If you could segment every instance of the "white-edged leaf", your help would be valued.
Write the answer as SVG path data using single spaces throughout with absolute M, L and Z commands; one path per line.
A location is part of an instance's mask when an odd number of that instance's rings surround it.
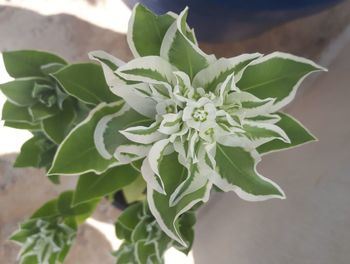
M 34 121 L 40 121 L 53 116 L 56 115 L 60 111 L 57 105 L 52 105 L 54 106 L 49 107 L 46 105 L 39 102 L 36 103 L 28 108 L 29 113 L 32 117 Z
M 16 122 L 28 124 L 33 124 L 34 122 L 32 117 L 29 112 L 27 107 L 21 107 L 13 104 L 7 100 L 4 104 L 3 106 L 1 119 L 7 122 Z
M 191 83 L 191 81 L 186 73 L 179 71 L 175 72 L 174 71 L 175 78 L 176 76 L 176 82 L 177 80 L 176 86 L 174 89 L 174 93 L 177 95 L 184 96 L 186 97 L 191 90 L 193 90 Z
M 217 144 L 215 156 L 215 170 L 210 169 L 205 163 L 200 164 L 203 166 L 202 170 L 203 174 L 205 173 L 211 182 L 223 191 L 233 191 L 241 198 L 248 201 L 261 201 L 273 198 L 285 199 L 284 191 L 275 183 L 259 174 L 256 170 L 256 167 L 259 160 L 258 153 L 254 150 L 248 151 L 241 147 L 230 147 L 218 144 Z
M 94 135 L 97 124 L 104 117 L 119 111 L 124 106 L 123 102 L 120 101 L 115 103 L 109 104 L 103 103 L 99 105 L 90 112 L 87 118 L 75 127 L 67 136 L 60 145 L 57 151 L 51 167 L 48 173 L 50 175 L 59 174 L 64 175 L 83 174 L 81 173 L 93 172 L 98 174 L 103 172 L 109 168 L 116 165 L 117 161 L 113 159 L 106 159 L 100 155 L 96 148 L 94 140 Z
M 236 112 L 237 115 L 242 114 L 243 114 L 246 118 L 258 116 L 256 115 L 268 114 L 272 112 L 272 109 L 275 99 L 271 98 L 260 99 L 257 97 L 247 92 L 233 92 L 227 96 L 225 101 L 225 105 L 229 106 L 233 106 L 238 105 L 240 109 Z
M 202 51 L 187 37 L 185 32 L 186 28 L 186 20 L 188 9 L 189 8 L 185 8 L 169 28 L 165 35 L 161 46 L 160 55 L 168 61 L 178 69 L 188 74 L 191 79 L 201 70 L 209 65 L 209 63 L 215 59 L 213 56 L 209 56 Z
M 159 55 L 162 41 L 166 32 L 172 23 L 175 21 L 176 17 L 174 17 L 170 14 L 166 14 L 158 16 L 148 9 L 142 5 L 136 4 L 133 9 L 128 28 L 127 39 L 130 49 L 135 57 L 147 56 L 152 55 Z
M 158 175 L 155 174 L 150 165 L 150 162 L 147 156 L 143 161 L 141 168 L 141 172 L 142 176 L 146 182 L 148 187 L 158 191 L 160 193 L 164 193 L 164 189 L 163 184 L 161 180 Z
M 179 132 L 180 128 L 180 126 L 182 123 L 182 111 L 178 112 L 180 113 L 174 113 L 164 114 L 163 116 L 163 120 L 162 120 L 158 130 L 162 133 L 168 135 L 172 135 L 175 133 Z
M 161 229 L 170 237 L 185 247 L 188 246 L 184 238 L 179 229 L 178 222 L 181 215 L 191 209 L 195 205 L 200 202 L 206 202 L 209 198 L 211 188 L 211 184 L 207 183 L 206 185 L 194 192 L 186 195 L 176 203 L 173 207 L 169 207 L 170 196 L 181 183 L 182 179 L 181 175 L 185 175 L 186 168 L 184 167 L 178 162 L 177 153 L 175 152 L 166 156 L 165 156 L 161 163 L 160 172 L 164 184 L 165 190 L 167 194 L 162 194 L 153 189 L 150 185 L 147 189 L 147 199 L 150 210 L 157 221 Z
M 36 101 L 36 99 L 32 97 L 32 90 L 33 92 L 34 84 L 41 79 L 36 78 L 21 78 L 2 84 L 0 84 L 0 89 L 10 102 L 18 106 L 29 106 L 33 105 Z
M 174 77 L 172 72 L 172 68 L 171 64 L 164 59 L 158 56 L 147 56 L 145 57 L 135 58 L 117 69 L 116 73 L 123 78 L 130 81 L 134 81 L 150 83 L 154 84 L 163 83 L 174 83 Z
M 41 127 L 46 136 L 51 140 L 57 144 L 63 141 L 64 138 L 68 133 L 77 115 L 75 111 L 74 104 L 72 100 L 65 100 L 63 103 L 62 108 L 57 114 L 51 117 L 44 119 L 41 123 Z
M 148 86 L 148 85 L 144 83 L 139 83 L 141 84 L 122 85 L 118 85 L 111 88 L 111 91 L 115 94 L 119 96 L 124 99 L 126 103 L 136 111 L 141 114 L 147 117 L 154 118 L 156 114 L 156 101 L 149 97 L 140 93 L 140 92 L 137 91 L 143 90 L 147 90 Z
M 120 120 L 117 118 L 123 115 L 128 111 L 130 110 L 129 106 L 128 106 L 124 104 L 124 106 L 114 113 L 109 115 L 107 115 L 100 119 L 97 124 L 93 135 L 95 146 L 98 152 L 103 158 L 107 159 L 111 159 L 115 150 L 109 146 L 105 140 L 105 135 L 106 131 L 112 122 L 117 122 Z M 115 131 L 116 134 L 119 131 Z M 120 142 L 124 144 L 124 141 Z
M 67 64 L 66 61 L 54 54 L 43 51 L 31 50 L 17 50 L 13 51 L 5 51 L 2 53 L 5 67 L 9 75 L 14 78 L 31 77 L 46 77 L 45 73 L 42 71 L 41 67 L 48 64 L 52 63 Z
M 259 115 L 252 117 L 245 118 L 247 119 L 245 120 L 252 121 L 261 123 L 265 123 L 274 124 L 281 120 L 281 117 L 279 115 L 275 114 L 267 114 L 263 115 Z
M 118 68 L 124 64 L 125 64 L 125 62 L 111 55 L 104 51 L 98 50 L 90 52 L 89 53 L 89 59 L 97 61 L 101 64 L 107 84 L 111 87 L 116 85 L 125 84 L 125 81 L 120 78 L 115 72 Z
M 254 146 L 257 147 L 259 146 L 275 139 L 283 141 L 285 143 L 290 144 L 291 142 L 287 135 L 281 128 L 276 125 L 267 123 L 262 123 L 250 121 L 244 121 L 243 126 L 244 131 L 245 129 L 245 134 L 248 138 L 254 142 Z
M 119 132 L 131 126 L 145 125 L 149 125 L 152 121 L 148 118 L 141 115 L 128 106 L 126 105 L 118 111 L 110 115 L 103 117 L 98 123 L 95 130 L 94 134 L 94 138 L 95 146 L 103 158 L 110 159 L 115 153 L 117 148 L 125 144 L 129 144 L 129 140 L 125 137 Z M 120 161 L 122 163 L 126 163 L 121 161 Z
M 130 144 L 126 144 L 118 146 L 114 154 L 114 157 L 119 161 L 126 164 L 138 160 L 147 156 L 151 147 L 150 145 L 146 145 L 136 144 L 128 143 Z
M 164 138 L 165 137 L 162 133 L 158 132 L 159 124 L 160 123 L 154 122 L 153 124 L 147 127 L 143 126 L 130 127 L 124 130 L 120 131 L 119 132 L 123 134 L 125 137 L 134 142 L 144 144 L 150 144 L 154 142 L 158 141 Z
M 96 105 L 102 102 L 111 103 L 117 101 L 118 99 L 110 90 L 106 82 L 103 71 L 100 65 L 93 63 L 79 63 L 66 66 L 62 68 L 58 71 L 52 74 L 52 75 L 58 82 L 68 94 L 88 104 Z
M 171 195 L 170 197 L 169 204 L 171 207 L 176 205 L 182 198 L 189 194 L 193 193 L 202 188 L 206 185 L 208 181 L 207 178 L 200 174 L 199 173 L 196 165 L 191 164 L 189 169 L 187 171 L 187 175 L 185 179 L 183 179 L 183 181 L 175 190 Z
M 167 152 L 167 146 L 168 148 L 170 142 L 169 139 L 162 139 L 153 144 L 152 148 L 151 148 L 147 157 L 142 165 L 141 171 L 147 183 L 159 192 L 163 193 L 164 192 L 164 188 L 161 177 L 159 171 L 159 167 L 164 156 Z M 144 172 L 146 173 L 144 176 Z M 150 169 L 151 171 L 148 170 Z
M 224 82 L 228 76 L 232 74 L 236 74 L 246 67 L 250 63 L 254 60 L 262 56 L 262 54 L 256 53 L 251 54 L 244 54 L 231 58 L 221 58 L 213 62 L 205 68 L 196 74 L 193 80 L 194 87 L 201 87 L 208 91 L 215 91 L 215 90 L 219 84 Z
M 320 71 L 326 71 L 326 69 L 309 60 L 289 54 L 280 52 L 276 52 L 260 58 L 250 63 L 246 68 L 237 84 L 238 88 L 242 90 L 250 93 L 262 99 L 269 98 L 276 98 L 272 111 L 275 112 L 289 103 L 294 99 L 297 90 L 301 83 L 310 73 Z
M 317 140 L 315 136 L 308 130 L 298 121 L 286 113 L 278 112 L 277 114 L 280 119 L 276 124 L 279 127 L 285 132 L 290 140 L 290 144 L 277 139 L 266 143 L 258 147 L 257 151 L 261 154 L 264 154 L 276 151 L 284 150 L 298 146 Z

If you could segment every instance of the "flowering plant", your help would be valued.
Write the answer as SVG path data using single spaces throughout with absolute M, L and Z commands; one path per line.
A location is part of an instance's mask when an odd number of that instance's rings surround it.
M 90 58 L 100 63 L 102 67 L 73 65 L 57 69 L 49 75 L 65 94 L 90 110 L 86 118 L 75 125 L 59 144 L 47 175 L 79 175 L 79 180 L 75 191 L 58 198 L 54 212 L 56 217 L 67 216 L 78 221 L 89 215 L 99 199 L 121 189 L 133 204 L 124 211 L 116 223 L 116 235 L 125 242 L 116 253 L 117 263 L 163 263 L 163 253 L 172 246 L 186 253 L 190 250 L 194 236 L 195 213 L 200 205 L 208 201 L 211 191 L 234 191 L 240 198 L 250 201 L 260 201 L 274 198 L 285 199 L 285 194 L 277 184 L 257 172 L 256 167 L 262 156 L 270 152 L 286 149 L 315 140 L 314 136 L 292 117 L 279 111 L 293 100 L 301 81 L 312 72 L 326 70 L 309 60 L 280 52 L 264 55 L 257 53 L 217 59 L 214 55 L 207 55 L 199 48 L 194 32 L 186 23 L 187 8 L 178 15 L 173 13 L 157 16 L 141 5 L 136 5 L 133 11 L 127 37 L 130 48 L 135 58 L 128 62 L 124 62 L 102 51 L 94 51 L 89 54 Z M 35 226 L 38 231 L 56 226 L 40 221 Z M 59 204 L 67 202 L 69 209 L 61 210 Z M 44 262 L 38 257 L 35 263 L 56 263 L 57 258 L 51 262 Z M 103 70 L 105 81 L 99 78 Z M 67 233 L 68 228 L 59 227 Z M 34 219 L 41 218 L 40 213 Z

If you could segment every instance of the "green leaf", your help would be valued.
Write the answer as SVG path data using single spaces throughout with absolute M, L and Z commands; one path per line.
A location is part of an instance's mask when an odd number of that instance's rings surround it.
M 59 215 L 59 212 L 57 208 L 57 199 L 54 199 L 47 202 L 34 212 L 33 214 L 30 218 L 32 219 L 50 217 Z
M 318 71 L 324 71 L 327 70 L 309 60 L 288 54 L 284 53 L 276 52 L 254 61 L 246 68 L 236 86 L 243 91 L 246 91 L 262 99 L 269 98 L 276 98 L 275 105 L 271 111 L 273 112 L 278 110 L 289 103 L 290 101 L 294 99 L 296 92 L 301 83 L 310 73 Z
M 18 129 L 22 129 L 32 131 L 42 130 L 41 129 L 40 123 L 34 123 L 32 124 L 20 122 L 10 121 L 6 121 L 4 122 L 4 126 L 5 126 Z
M 279 140 L 274 140 L 264 144 L 258 147 L 257 150 L 259 153 L 263 154 L 275 151 L 287 149 L 295 147 L 316 140 L 316 138 L 298 121 L 289 115 L 286 114 L 279 111 L 278 115 L 281 119 L 275 124 L 278 126 L 286 133 L 290 140 L 290 144 L 284 142 Z
M 57 145 L 56 145 L 52 142 L 49 139 L 45 138 L 44 143 L 41 144 L 42 149 L 41 158 L 39 165 L 40 168 L 44 168 L 47 170 L 49 169 L 52 163 L 55 153 L 57 149 Z M 53 176 L 54 175 L 50 175 L 49 177 Z M 55 181 L 55 180 L 56 179 L 52 180 Z
M 132 14 L 129 24 L 129 28 L 127 36 L 128 43 L 130 48 L 132 52 L 135 57 L 139 57 L 153 55 L 158 55 L 159 57 L 161 44 L 163 40 L 165 34 L 168 29 L 175 20 L 175 18 L 169 14 L 166 14 L 159 16 L 155 14 L 151 11 L 142 5 L 138 4 L 134 8 Z
M 89 172 L 101 173 L 116 164 L 116 162 L 113 158 L 107 159 L 101 156 L 95 145 L 94 138 L 95 129 L 100 120 L 106 116 L 116 113 L 125 105 L 121 101 L 113 104 L 108 104 L 102 103 L 93 110 L 92 110 L 87 118 L 73 129 L 60 145 L 55 156 L 52 166 L 48 173 L 50 174 L 59 174 L 64 175 L 81 174 Z
M 120 239 L 124 239 L 129 242 L 131 242 L 131 235 L 134 229 L 139 222 L 140 220 L 140 216 L 142 212 L 142 203 L 136 203 L 132 205 L 131 205 L 125 209 L 116 222 L 115 226 L 116 228 L 116 236 Z
M 6 83 L 0 85 L 0 89 L 11 103 L 12 103 L 19 106 L 28 106 L 33 105 L 36 101 L 36 99 L 32 97 L 32 92 L 34 85 L 37 80 L 38 79 L 32 78 L 28 78 L 24 79 L 19 79 Z
M 57 114 L 59 112 L 59 108 L 55 105 L 51 107 L 48 106 L 39 102 L 34 105 L 29 107 L 29 113 L 34 121 L 40 121 L 53 116 Z
M 28 237 L 32 235 L 33 234 L 33 230 L 23 229 L 21 229 L 12 234 L 8 239 L 12 241 L 15 241 L 20 243 L 24 243 Z
M 74 192 L 72 191 L 67 191 L 62 193 L 59 197 L 57 201 L 57 208 L 60 214 L 61 215 L 65 217 L 75 217 L 79 223 L 80 222 L 81 222 L 87 218 L 92 214 L 95 209 L 96 206 L 99 201 L 99 199 L 91 200 L 88 202 L 82 203 L 78 205 L 71 205 L 73 204 Z
M 32 138 L 30 139 L 22 145 L 20 154 L 18 155 L 14 165 L 16 167 L 33 167 L 40 168 L 44 167 L 46 168 L 51 164 L 54 154 L 56 150 L 56 146 L 49 140 L 41 134 L 37 134 Z
M 102 68 L 105 69 L 105 68 L 113 72 L 119 68 L 120 66 L 124 64 L 124 62 L 119 59 L 116 58 L 104 51 L 100 50 L 96 50 L 96 51 L 89 52 L 89 57 L 91 60 L 95 60 L 101 63 Z
M 251 121 L 245 121 L 243 125 L 243 128 L 245 132 L 245 134 L 253 143 L 254 141 L 254 146 L 259 146 L 276 139 L 285 143 L 288 144 L 290 143 L 290 140 L 284 130 L 279 127 L 279 126 L 272 124 L 255 122 Z
M 156 251 L 155 246 L 153 243 L 149 243 L 149 244 L 144 241 L 138 241 L 135 246 L 135 256 L 138 264 L 144 264 L 155 263 L 151 261 L 151 256 L 156 254 Z
M 134 249 L 135 247 L 133 244 L 123 243 L 119 248 L 114 254 L 114 255 L 116 258 L 117 264 L 129 264 L 133 263 L 134 264 L 138 263 L 135 259 Z
M 158 132 L 159 128 L 159 124 L 158 122 L 154 122 L 149 126 L 148 127 L 144 126 L 131 127 L 119 132 L 121 133 L 127 138 L 133 142 L 137 143 L 146 144 L 150 144 L 155 142 L 164 138 L 164 134 Z
M 65 100 L 63 104 L 62 109 L 55 115 L 51 117 L 47 118 L 42 121 L 42 128 L 46 135 L 54 142 L 58 144 L 63 141 L 64 137 L 67 135 L 76 116 L 73 100 Z
M 15 161 L 14 166 L 15 167 L 39 167 L 42 151 L 40 144 L 41 143 L 41 139 L 37 137 L 33 137 L 27 141 L 22 145 L 21 150 Z
M 115 72 L 118 68 L 124 64 L 126 63 L 123 61 L 103 51 L 99 50 L 95 51 L 93 51 L 89 53 L 89 59 L 97 61 L 101 64 L 103 71 L 105 79 L 109 87 L 111 87 L 120 84 L 126 84 L 125 80 L 121 79 Z
M 184 214 L 180 217 L 179 224 L 179 230 L 182 235 L 188 246 L 189 247 L 184 247 L 180 245 L 176 245 L 176 248 L 181 251 L 185 254 L 187 255 L 190 251 L 192 247 L 194 240 L 194 226 L 196 222 L 196 216 L 194 212 L 189 211 Z
M 41 66 L 51 63 L 55 63 L 66 64 L 64 60 L 56 55 L 46 52 L 42 51 L 28 50 L 20 50 L 16 51 L 11 51 L 3 52 L 3 58 L 6 69 L 10 76 L 15 78 L 28 77 L 45 77 L 45 73 L 41 70 Z
M 201 87 L 208 91 L 215 91 L 218 85 L 224 82 L 230 75 L 234 73 L 236 75 L 246 67 L 250 63 L 254 60 L 262 56 L 261 54 L 257 53 L 251 54 L 243 54 L 235 57 L 229 58 L 221 58 L 215 61 L 205 68 L 196 74 L 193 80 L 193 87 Z
M 73 203 L 75 205 L 98 198 L 102 197 L 115 192 L 130 184 L 135 180 L 139 173 L 129 164 L 115 167 L 108 170 L 100 175 L 97 175 L 93 173 L 88 173 L 80 175 L 79 178 L 74 196 Z
M 59 70 L 60 69 L 65 66 L 65 64 L 57 63 L 48 63 L 50 64 L 43 65 L 41 66 L 41 70 L 45 75 L 50 76 L 50 74 L 51 74 Z
M 272 198 L 285 198 L 284 193 L 278 185 L 260 175 L 256 170 L 256 166 L 258 161 L 257 152 L 250 152 L 240 147 L 230 147 L 218 144 L 217 145 L 215 158 L 216 164 L 216 171 L 211 172 L 208 177 L 214 184 L 224 191 L 234 191 L 243 199 L 250 201 L 260 201 Z
M 188 9 L 187 7 L 173 23 L 168 30 L 165 35 L 161 46 L 160 55 L 166 60 L 183 72 L 187 73 L 191 80 L 201 70 L 207 67 L 214 58 L 207 55 L 196 46 L 186 35 L 184 31 Z
M 118 100 L 117 96 L 111 92 L 104 78 L 104 75 L 101 66 L 91 63 L 81 63 L 77 64 L 71 64 L 52 74 L 54 77 L 68 94 L 86 103 L 96 105 L 102 102 L 110 103 Z
M 60 184 L 60 176 L 58 175 L 49 175 L 48 178 L 52 183 L 58 185 L 56 184 Z
M 41 83 L 35 82 L 33 86 L 32 93 L 32 97 L 34 97 L 38 99 L 39 100 L 43 100 L 43 98 L 46 102 L 48 98 L 49 97 L 54 95 L 54 89 L 52 85 L 53 84 Z
M 141 201 L 145 199 L 145 195 L 144 192 L 146 189 L 146 184 L 142 176 L 140 175 L 138 175 L 136 179 L 130 184 L 123 188 L 123 193 L 127 203 L 130 204 L 137 201 Z
M 124 145 L 130 145 L 126 137 L 119 132 L 131 126 L 144 125 L 150 125 L 150 119 L 143 116 L 127 106 L 126 106 L 115 113 L 106 116 L 99 121 L 96 127 L 94 135 L 94 139 L 95 145 L 100 155 L 105 158 L 108 159 L 112 158 L 112 156 L 121 162 L 124 162 L 125 160 L 122 161 L 118 159 L 121 153 L 116 151 L 118 147 L 128 148 Z M 136 154 L 140 148 L 147 148 L 147 146 L 143 145 L 134 146 L 135 152 L 132 154 Z
M 144 57 L 136 58 L 132 60 L 117 69 L 116 73 L 123 78 L 130 81 L 134 81 L 150 83 L 173 83 L 173 77 L 172 68 L 171 64 L 162 58 L 158 56 L 148 56 Z
M 148 187 L 147 190 L 147 198 L 150 210 L 163 231 L 171 238 L 175 240 L 183 246 L 188 247 L 189 246 L 179 229 L 179 225 L 178 221 L 180 216 L 184 213 L 189 210 L 195 205 L 200 202 L 206 202 L 209 198 L 211 184 L 209 183 L 203 187 L 193 192 L 188 194 L 181 199 L 173 206 L 169 208 L 169 203 L 171 195 L 183 180 L 186 169 L 178 161 L 177 153 L 175 152 L 162 158 L 160 169 L 160 174 L 164 184 L 166 194 L 162 194 Z
M 13 104 L 8 101 L 6 101 L 3 107 L 2 114 L 2 120 L 6 121 L 24 123 L 30 124 L 32 125 L 33 124 L 33 120 L 29 112 L 27 107 L 20 107 Z

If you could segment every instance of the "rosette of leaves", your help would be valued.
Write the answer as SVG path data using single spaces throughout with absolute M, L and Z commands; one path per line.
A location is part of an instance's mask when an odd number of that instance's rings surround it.
M 3 108 L 2 118 L 5 122 L 5 126 L 21 129 L 29 130 L 34 135 L 22 147 L 21 152 L 15 163 L 15 167 L 28 167 L 28 166 L 48 169 L 51 165 L 55 153 L 58 145 L 68 133 L 79 121 L 79 119 L 84 118 L 89 109 L 86 104 L 80 102 L 66 92 L 53 77 L 56 72 L 67 67 L 67 62 L 63 59 L 54 54 L 42 51 L 28 50 L 22 50 L 18 51 L 3 52 L 3 58 L 6 69 L 8 73 L 14 80 L 0 85 L 0 89 L 7 98 Z
M 90 52 L 90 58 L 100 62 L 110 91 L 124 100 L 106 100 L 95 107 L 84 121 L 75 127 L 60 145 L 48 174 L 80 174 L 93 173 L 104 179 L 105 186 L 100 189 L 100 193 L 109 190 L 111 177 L 104 177 L 112 169 L 133 168 L 147 186 L 147 202 L 150 211 L 162 231 L 171 239 L 186 248 L 191 248 L 180 225 L 181 217 L 196 205 L 208 201 L 212 186 L 223 191 L 234 191 L 240 198 L 250 201 L 260 201 L 273 198 L 285 199 L 285 194 L 277 184 L 260 174 L 256 168 L 261 156 L 273 151 L 283 150 L 315 140 L 314 136 L 296 120 L 280 110 L 293 100 L 302 80 L 311 73 L 326 70 L 310 60 L 279 52 L 266 55 L 255 53 L 229 58 L 217 58 L 213 55 L 207 55 L 199 48 L 193 31 L 186 23 L 187 9 L 177 15 L 171 12 L 158 17 L 140 4 L 134 8 L 129 25 L 128 42 L 135 58 L 128 62 L 124 62 L 102 51 Z M 130 252 L 135 250 L 136 240 L 123 245 L 123 250 Z M 83 91 L 77 91 L 75 95 L 79 98 L 83 96 Z M 81 189 L 88 190 L 90 185 L 86 184 Z
M 78 225 L 80 223 L 93 212 L 97 201 L 86 203 L 76 207 L 70 206 L 74 192 L 68 191 L 63 193 L 56 199 L 50 201 L 45 204 L 34 213 L 31 218 L 22 223 L 19 228 L 9 239 L 21 245 L 21 248 L 18 257 L 21 264 L 48 264 L 63 263 L 64 260 L 71 246 L 75 239 Z

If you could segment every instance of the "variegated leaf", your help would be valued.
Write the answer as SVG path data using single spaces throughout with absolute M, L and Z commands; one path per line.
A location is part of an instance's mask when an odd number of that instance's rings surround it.
M 125 105 L 122 101 L 116 103 L 108 104 L 102 103 L 93 110 L 92 110 L 87 118 L 73 129 L 67 136 L 60 145 L 57 151 L 51 167 L 48 173 L 49 175 L 56 174 L 67 175 L 80 174 L 89 172 L 100 173 L 115 165 L 117 162 L 108 155 L 109 159 L 104 158 L 97 149 L 94 140 L 94 136 L 96 127 L 100 120 L 105 117 L 117 112 Z
M 224 82 L 229 75 L 234 74 L 238 74 L 242 70 L 250 63 L 254 60 L 262 56 L 261 54 L 257 53 L 251 54 L 243 54 L 236 57 L 230 58 L 221 58 L 209 64 L 208 66 L 197 73 L 193 80 L 193 85 L 196 87 L 201 87 L 208 91 L 215 91 L 215 90 L 219 84 Z
M 272 124 L 255 122 L 251 121 L 245 121 L 243 124 L 243 128 L 245 131 L 245 135 L 253 142 L 255 147 L 257 147 L 268 142 L 276 139 L 282 141 L 287 144 L 290 144 L 291 142 L 289 138 L 285 132 L 279 127 L 276 125 Z
M 266 143 L 258 147 L 257 150 L 260 154 L 265 154 L 276 151 L 285 150 L 291 148 L 311 142 L 317 140 L 315 136 L 308 130 L 298 121 L 289 115 L 285 113 L 280 112 L 276 114 L 279 118 L 279 121 L 275 124 L 279 127 L 284 131 L 290 140 L 290 143 L 284 142 L 276 139 Z
M 160 123 L 154 122 L 153 124 L 147 127 L 143 126 L 130 127 L 124 130 L 120 131 L 119 132 L 125 136 L 125 137 L 134 142 L 142 144 L 150 144 L 154 142 L 158 141 L 164 138 L 165 137 L 162 133 L 158 132 L 159 124 Z
M 206 163 L 202 163 L 203 167 L 201 170 L 204 175 L 205 173 L 211 182 L 225 192 L 230 191 L 234 191 L 241 198 L 248 201 L 261 201 L 273 198 L 285 199 L 284 191 L 275 183 L 259 174 L 256 170 L 256 166 L 259 160 L 258 154 L 255 150 L 248 151 L 241 147 L 230 147 L 218 144 L 217 144 L 215 156 L 215 170 L 211 169 Z
M 244 71 L 241 78 L 237 84 L 238 88 L 242 90 L 250 93 L 262 99 L 269 98 L 277 98 L 271 111 L 275 112 L 289 103 L 294 99 L 297 90 L 301 83 L 310 73 L 320 71 L 326 71 L 326 69 L 309 60 L 286 53 L 276 52 L 260 58 L 252 62 Z
M 174 77 L 172 72 L 172 68 L 171 64 L 162 58 L 158 56 L 148 56 L 144 57 L 136 58 L 123 65 L 116 70 L 116 73 L 123 78 L 130 81 L 142 82 L 155 84 L 170 83 L 174 83 Z
M 111 90 L 113 93 L 119 96 L 124 99 L 127 104 L 140 114 L 150 118 L 154 118 L 156 114 L 156 101 L 151 98 L 147 95 L 140 93 L 140 91 L 144 91 L 148 90 L 149 85 L 144 83 L 138 83 L 140 84 L 120 85 L 112 86 Z
M 118 68 L 124 64 L 126 63 L 123 61 L 111 55 L 106 52 L 99 50 L 95 51 L 93 51 L 88 54 L 90 59 L 93 60 L 100 62 L 101 65 L 103 70 L 106 81 L 109 87 L 112 87 L 116 85 L 120 85 L 125 84 L 125 81 L 120 78 L 115 72 Z
M 146 159 L 144 161 L 141 168 L 142 175 L 149 186 L 161 193 L 164 193 L 164 185 L 161 178 L 159 170 L 160 165 L 164 157 L 167 153 L 167 148 L 169 145 L 169 139 L 162 139 L 154 144 L 150 150 L 148 155 Z
M 188 9 L 187 7 L 186 9 L 182 11 L 176 20 L 169 28 L 165 35 L 161 46 L 160 55 L 168 61 L 178 69 L 188 74 L 191 79 L 201 70 L 209 65 L 209 63 L 213 61 L 216 57 L 209 56 L 202 51 L 187 37 L 185 32 L 186 28 L 186 21 Z
M 118 161 L 124 164 L 127 164 L 132 162 L 143 158 L 147 156 L 151 147 L 151 145 L 136 144 L 128 143 L 129 144 L 124 144 L 117 147 L 115 151 L 114 156 Z
M 155 14 L 142 5 L 138 4 L 133 7 L 132 15 L 129 21 L 129 29 L 127 35 L 127 40 L 130 48 L 132 52 L 135 57 L 154 55 L 159 55 L 162 41 L 166 32 L 170 26 L 175 20 L 176 18 L 170 14 L 166 14 L 159 16 Z
M 140 125 L 147 125 L 152 122 L 150 119 L 143 116 L 136 112 L 128 106 L 124 105 L 120 110 L 110 115 L 107 115 L 100 119 L 98 123 L 94 132 L 94 141 L 96 148 L 100 155 L 106 159 L 111 159 L 113 155 L 116 157 L 116 153 L 123 155 L 120 151 L 116 152 L 117 148 L 125 144 L 129 144 L 129 142 L 120 131 L 124 130 L 129 127 Z M 126 150 L 124 146 L 124 154 L 126 154 L 127 148 Z M 133 150 L 135 151 L 135 155 L 137 154 L 137 150 Z M 125 164 L 125 160 L 123 158 L 124 162 L 120 161 Z M 128 149 L 131 151 L 133 149 Z
M 175 152 L 166 156 L 162 160 L 159 171 L 164 184 L 165 192 L 168 194 L 162 194 L 153 189 L 150 185 L 147 189 L 147 200 L 151 211 L 163 231 L 170 237 L 185 247 L 189 246 L 185 241 L 179 229 L 178 222 L 180 216 L 189 210 L 195 205 L 200 202 L 206 202 L 209 198 L 211 184 L 209 183 L 194 192 L 188 194 L 181 198 L 174 207 L 169 207 L 170 196 L 181 183 L 182 181 L 182 177 L 186 171 L 186 168 L 181 165 L 178 161 L 177 153 Z

